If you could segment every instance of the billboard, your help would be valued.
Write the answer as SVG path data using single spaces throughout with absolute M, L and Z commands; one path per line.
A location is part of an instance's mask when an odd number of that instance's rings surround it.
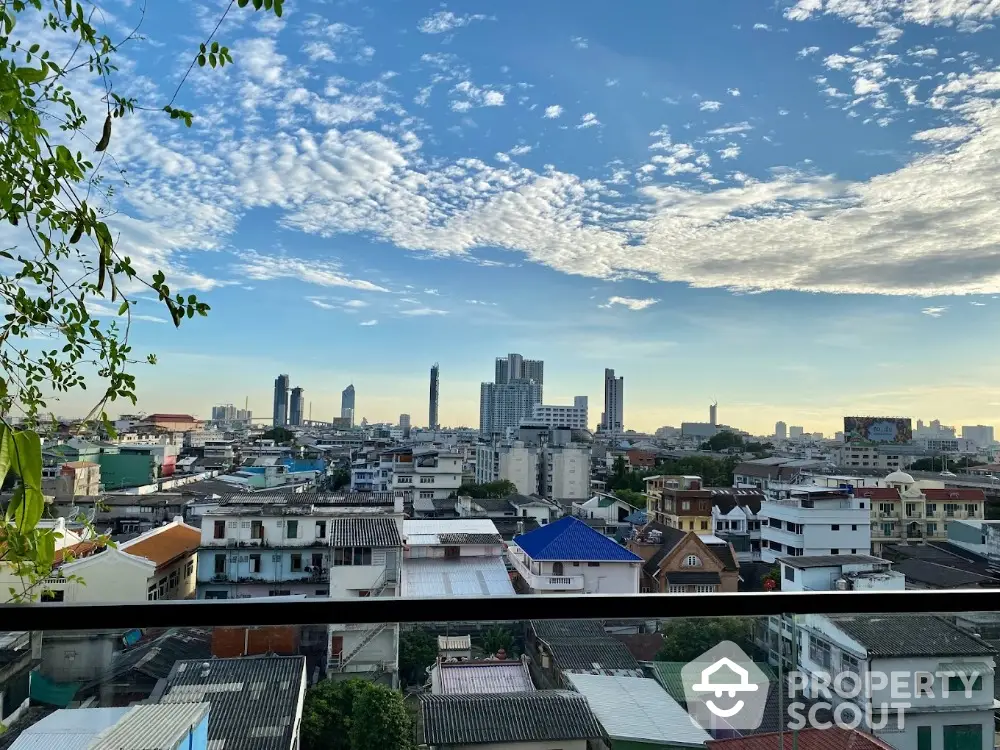
M 848 443 L 883 444 L 906 444 L 911 442 L 913 437 L 911 419 L 896 417 L 844 417 L 844 440 Z

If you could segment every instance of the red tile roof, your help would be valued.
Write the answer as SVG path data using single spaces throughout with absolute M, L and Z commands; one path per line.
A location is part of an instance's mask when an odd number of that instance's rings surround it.
M 53 566 L 59 565 L 66 561 L 69 556 L 76 560 L 95 554 L 106 546 L 106 540 L 102 538 L 99 540 L 90 540 L 67 546 L 61 549 L 56 550 L 54 555 Z
M 835 726 L 828 729 L 819 729 L 811 728 L 798 731 L 797 736 L 798 750 L 891 750 L 891 746 L 873 736 L 866 734 L 855 729 L 846 729 Z M 763 733 L 739 738 L 724 740 L 711 740 L 706 743 L 710 750 L 779 750 L 779 733 Z M 793 750 L 793 732 L 785 731 L 783 739 L 784 750 Z
M 201 540 L 201 531 L 183 524 L 177 524 L 153 530 L 143 537 L 121 545 L 120 550 L 129 554 L 147 559 L 156 564 L 158 568 L 173 562 L 182 556 L 196 550 Z
M 897 488 L 869 487 L 855 487 L 853 492 L 855 497 L 865 497 L 873 500 L 886 501 L 899 500 L 900 496 Z
M 143 421 L 183 421 L 194 422 L 199 421 L 190 415 L 184 414 L 178 414 L 159 413 L 147 415 Z
M 922 491 L 927 500 L 946 502 L 951 500 L 963 502 L 985 502 L 985 494 L 983 490 L 970 488 L 963 489 L 949 488 L 944 489 L 923 489 Z

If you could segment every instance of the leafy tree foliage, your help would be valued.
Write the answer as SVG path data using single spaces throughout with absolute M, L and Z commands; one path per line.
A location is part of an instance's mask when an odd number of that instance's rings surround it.
M 272 440 L 279 444 L 292 444 L 295 440 L 295 435 L 292 431 L 282 427 L 274 427 L 262 434 L 262 439 L 267 440 Z
M 499 481 L 481 484 L 463 484 L 456 493 L 460 496 L 470 496 L 475 499 L 494 498 L 502 498 L 518 492 L 516 485 L 512 482 L 508 480 L 497 480 Z
M 613 470 L 606 482 L 609 491 L 628 490 L 642 493 L 645 489 L 644 477 L 656 475 L 694 475 L 701 476 L 705 486 L 731 487 L 733 482 L 733 470 L 740 460 L 735 456 L 721 460 L 706 456 L 690 456 L 682 459 L 662 461 L 655 469 L 643 470 L 626 470 L 621 475 Z
M 954 472 L 976 466 L 983 465 L 984 462 L 968 457 L 964 457 L 960 459 L 948 459 L 945 465 L 945 458 L 937 457 L 923 458 L 914 461 L 907 470 L 939 472 L 946 470 Z
M 726 640 L 732 641 L 746 652 L 752 652 L 752 619 L 747 617 L 724 617 L 722 618 L 683 618 L 667 621 L 663 628 L 664 644 L 655 657 L 658 661 L 690 662 L 709 649 Z
M 639 509 L 645 509 L 647 506 L 647 500 L 645 496 L 642 492 L 635 491 L 623 488 L 614 490 L 614 494 L 621 500 L 628 503 L 632 506 Z
M 413 745 L 412 723 L 404 705 L 401 694 L 384 686 L 363 680 L 350 680 L 340 681 L 326 680 L 309 689 L 304 702 L 302 725 L 302 750 L 410 750 Z
M 12 225 L 19 243 L 0 249 L 0 306 L 6 311 L 0 325 L 0 419 L 0 482 L 12 472 L 19 480 L 0 527 L 0 558 L 21 578 L 22 588 L 9 593 L 16 600 L 32 598 L 52 567 L 57 533 L 36 526 L 42 514 L 40 420 L 51 396 L 88 387 L 83 372 L 93 369 L 97 376 L 96 402 L 84 424 L 103 419 L 107 434 L 115 436 L 104 412 L 107 403 L 122 399 L 136 403 L 133 365 L 139 364 L 128 341 L 133 307 L 140 292 L 152 292 L 175 323 L 208 313 L 210 307 L 195 296 L 172 292 L 164 273 L 141 274 L 105 220 L 115 212 L 114 186 L 105 183 L 102 169 L 112 152 L 116 123 L 140 110 L 160 111 L 190 126 L 194 115 L 174 106 L 187 74 L 166 104 L 147 106 L 113 89 L 118 52 L 138 35 L 138 27 L 117 43 L 92 23 L 96 14 L 71 0 L 5 0 L 0 3 L 0 203 L 0 221 Z M 234 61 L 229 49 L 213 39 L 214 32 L 192 56 L 191 67 L 220 67 Z M 70 87 L 83 76 L 103 82 L 104 93 L 98 102 L 78 102 Z M 87 111 L 96 106 L 102 110 L 103 124 L 96 141 L 89 133 Z M 252 0 L 254 9 L 282 14 L 282 0 Z M 72 53 L 58 59 L 54 52 L 67 43 Z M 227 8 L 248 6 L 251 0 L 235 0 Z M 7 414 L 21 417 L 17 428 Z M 155 365 L 154 353 L 141 360 Z M 117 315 L 106 315 L 107 303 Z
M 426 668 L 434 663 L 438 655 L 437 640 L 433 635 L 419 628 L 401 632 L 399 644 L 399 666 L 401 678 L 408 685 L 423 685 L 427 679 Z
M 510 659 L 514 654 L 514 637 L 510 630 L 501 626 L 494 626 L 487 630 L 482 634 L 481 639 L 483 650 L 486 654 L 495 656 L 502 649 Z

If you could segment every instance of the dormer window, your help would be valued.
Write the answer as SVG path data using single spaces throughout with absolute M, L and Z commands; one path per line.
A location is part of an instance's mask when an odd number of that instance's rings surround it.
M 702 567 L 702 562 L 698 556 L 694 555 L 688 555 L 684 561 L 684 567 Z

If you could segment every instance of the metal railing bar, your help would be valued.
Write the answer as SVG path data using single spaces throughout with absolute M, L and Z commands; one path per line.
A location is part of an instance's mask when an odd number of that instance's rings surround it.
M 501 598 L 454 597 L 442 598 L 383 597 L 339 600 L 315 598 L 296 601 L 266 599 L 161 601 L 140 603 L 38 603 L 0 606 L 0 630 L 34 630 L 59 631 L 162 627 L 258 626 L 341 623 L 345 624 L 512 621 L 535 619 L 666 619 L 684 617 L 761 616 L 784 614 L 938 614 L 1000 611 L 1000 589 L 977 589 L 971 590 L 734 593 L 607 595 L 525 595 Z

